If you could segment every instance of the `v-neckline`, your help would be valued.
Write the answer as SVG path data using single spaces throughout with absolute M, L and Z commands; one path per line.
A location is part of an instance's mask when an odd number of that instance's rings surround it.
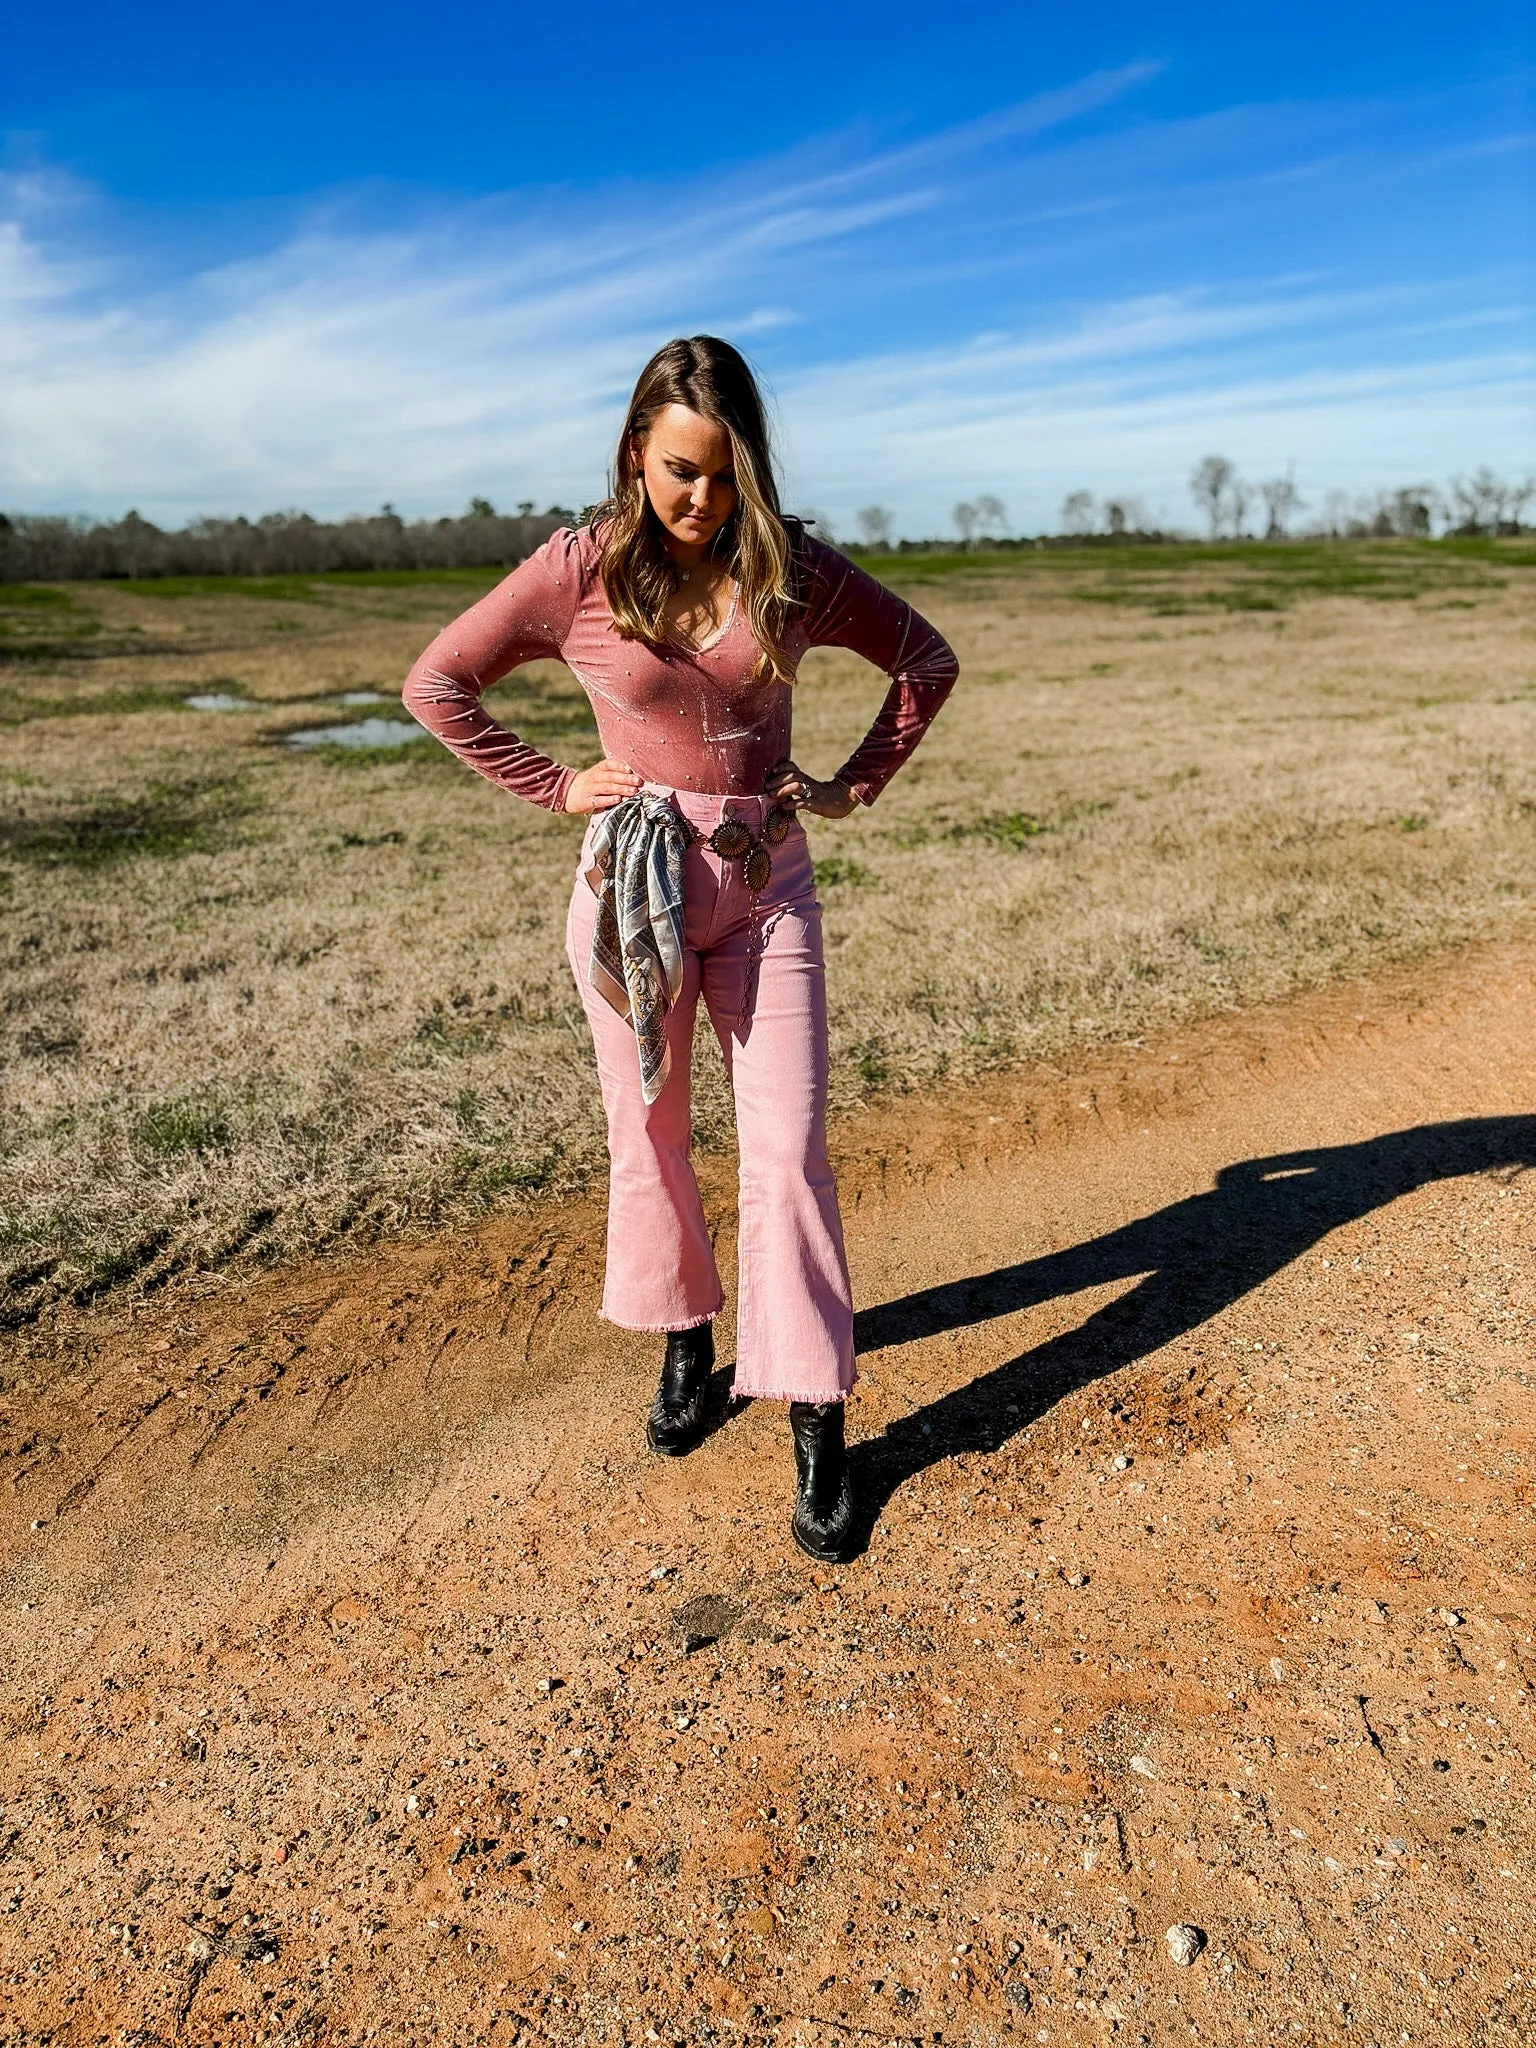
M 722 642 L 735 622 L 738 609 L 738 592 L 734 590 L 724 621 L 706 642 L 689 644 L 677 643 L 681 651 L 691 658 L 696 658 L 712 650 Z

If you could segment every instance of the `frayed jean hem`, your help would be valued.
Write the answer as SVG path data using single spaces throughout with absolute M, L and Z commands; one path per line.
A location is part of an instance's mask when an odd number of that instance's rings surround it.
M 715 1309 L 682 1321 L 658 1324 L 633 1322 L 612 1314 L 602 1307 L 598 1312 L 599 1319 L 618 1327 L 640 1334 L 668 1335 L 677 1332 L 701 1327 L 712 1322 L 721 1311 L 723 1303 Z

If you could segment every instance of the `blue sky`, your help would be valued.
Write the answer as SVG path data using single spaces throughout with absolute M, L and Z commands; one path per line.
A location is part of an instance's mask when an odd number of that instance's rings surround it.
M 1412 483 L 1488 463 L 1509 473 L 1532 467 L 1532 63 L 1524 8 L 1362 4 L 1078 9 L 853 7 L 775 17 L 771 10 L 363 6 L 273 4 L 257 11 L 82 5 L 13 17 L 0 82 L 0 504 L 22 509 L 140 510 L 163 519 L 302 504 L 317 512 L 459 510 L 470 494 L 578 503 L 597 495 L 623 399 L 641 360 L 667 334 L 712 329 L 740 342 L 765 372 L 777 403 L 791 501 L 847 531 L 859 504 L 888 504 L 903 532 L 942 531 L 956 498 L 995 493 L 1020 529 L 1049 528 L 1068 489 L 1137 494 L 1164 520 L 1193 524 L 1187 472 L 1214 449 L 1257 478 L 1293 466 L 1305 499 Z

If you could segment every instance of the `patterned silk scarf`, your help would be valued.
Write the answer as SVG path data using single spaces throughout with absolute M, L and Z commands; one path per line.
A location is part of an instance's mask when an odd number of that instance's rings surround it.
M 646 791 L 596 815 L 586 879 L 599 901 L 589 966 L 590 982 L 619 1014 L 632 1023 L 638 1046 L 643 1101 L 649 1105 L 659 1097 L 671 1070 L 666 1033 L 667 1010 L 681 988 L 684 946 L 685 856 L 694 834 L 666 797 Z

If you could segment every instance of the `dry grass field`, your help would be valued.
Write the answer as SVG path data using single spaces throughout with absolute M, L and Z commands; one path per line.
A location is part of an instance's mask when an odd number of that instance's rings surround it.
M 426 638 L 494 579 L 489 574 L 26 588 L 0 592 L 0 902 L 4 902 L 0 1215 L 13 1322 L 47 1304 L 575 1187 L 602 1156 L 584 1023 L 562 958 L 562 913 L 581 827 L 501 797 L 425 739 L 387 750 L 289 744 L 295 731 L 398 716 L 397 684 Z M 838 1104 L 1117 1042 L 1521 925 L 1536 904 L 1536 693 L 1529 614 L 1536 554 L 1528 544 L 1365 543 L 892 559 L 889 574 L 956 642 L 963 683 L 914 761 L 870 814 L 813 828 L 827 914 Z M 817 654 L 802 673 L 796 738 L 806 765 L 829 773 L 874 711 L 881 681 L 849 656 Z M 492 693 L 491 706 L 554 752 L 590 759 L 594 729 L 572 678 L 543 664 Z M 728 1112 L 713 1055 L 700 1056 L 700 1136 L 727 1143 Z M 241 708 L 199 712 L 184 701 L 199 693 L 240 699 Z

